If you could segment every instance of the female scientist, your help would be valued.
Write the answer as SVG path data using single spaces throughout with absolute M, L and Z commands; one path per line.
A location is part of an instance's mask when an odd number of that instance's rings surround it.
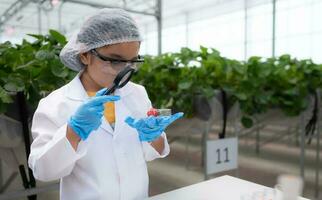
M 63 63 L 68 67 L 79 72 L 77 76 L 68 84 L 54 91 L 40 101 L 33 118 L 32 129 L 33 141 L 29 158 L 29 165 L 37 179 L 43 181 L 50 181 L 60 179 L 60 200 L 127 200 L 136 199 L 141 200 L 148 197 L 148 176 L 146 162 L 167 156 L 170 150 L 164 131 L 169 124 L 181 117 L 184 113 L 180 113 L 170 116 L 147 117 L 146 113 L 152 106 L 144 87 L 130 82 L 110 95 L 104 95 L 113 82 L 117 74 L 127 67 L 137 68 L 138 55 L 141 39 L 137 26 L 128 13 L 120 9 L 102 9 L 85 21 L 78 34 L 71 38 L 61 52 L 60 57 Z

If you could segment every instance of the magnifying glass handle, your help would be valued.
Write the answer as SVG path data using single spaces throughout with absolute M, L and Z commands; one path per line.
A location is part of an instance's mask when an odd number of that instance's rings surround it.
M 116 89 L 116 85 L 114 83 L 113 86 L 106 90 L 106 93 L 105 91 L 104 95 L 108 95 L 112 94 L 115 90 Z

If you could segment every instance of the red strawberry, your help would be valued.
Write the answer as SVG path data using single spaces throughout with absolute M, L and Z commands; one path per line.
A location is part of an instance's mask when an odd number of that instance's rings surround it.
M 158 110 L 154 108 L 152 108 L 147 112 L 147 116 L 158 116 Z

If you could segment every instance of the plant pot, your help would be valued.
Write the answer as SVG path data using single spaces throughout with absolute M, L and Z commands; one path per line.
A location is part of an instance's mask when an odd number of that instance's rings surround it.
M 211 120 L 213 123 L 217 123 L 222 122 L 224 117 L 223 112 L 224 112 L 223 105 L 222 95 L 220 91 L 219 90 L 215 90 L 215 94 L 214 97 L 209 100 L 209 102 L 212 112 Z M 227 117 L 227 121 L 230 122 L 234 122 L 240 120 L 240 110 L 239 103 L 237 102 L 235 102 L 232 106 L 228 108 Z
M 8 108 L 6 113 L 0 115 L 0 147 L 7 148 L 14 148 L 22 144 L 24 140 L 23 131 L 22 119 L 20 110 L 21 106 L 20 107 L 18 97 L 17 95 L 12 97 L 14 101 L 10 105 L 9 103 Z M 26 111 L 28 115 L 28 129 L 30 126 L 31 119 L 34 112 L 34 110 L 27 103 L 26 108 L 27 106 Z
M 4 115 L 0 115 L 0 147 L 5 148 L 14 148 L 20 145 L 23 141 L 23 137 L 22 126 L 21 122 L 18 121 L 14 119 Z
M 195 116 L 201 120 L 205 121 L 209 120 L 212 114 L 211 106 L 210 106 L 209 102 L 206 97 L 203 96 L 199 94 L 197 94 L 194 96 L 193 107 L 194 105 Z

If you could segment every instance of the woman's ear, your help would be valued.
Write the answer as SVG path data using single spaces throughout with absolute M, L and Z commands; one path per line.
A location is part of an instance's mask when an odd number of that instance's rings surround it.
M 90 64 L 90 54 L 86 52 L 87 53 L 81 53 L 80 55 L 80 59 L 83 64 L 87 66 L 88 65 Z

